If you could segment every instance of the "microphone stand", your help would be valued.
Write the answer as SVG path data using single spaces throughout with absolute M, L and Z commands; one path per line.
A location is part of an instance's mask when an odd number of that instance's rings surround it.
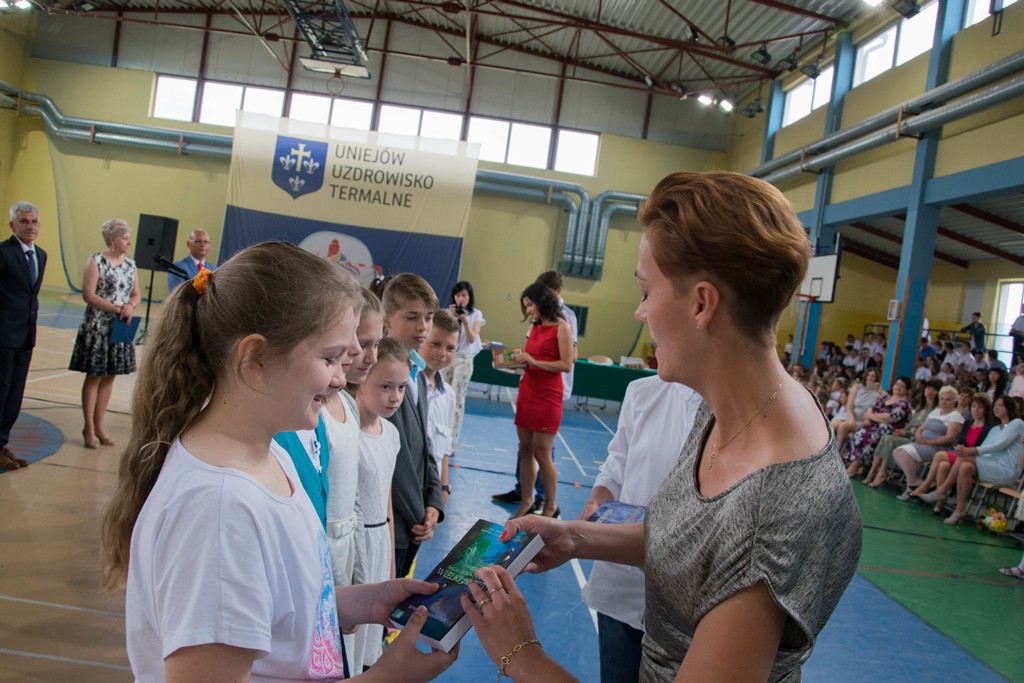
M 135 345 L 144 345 L 148 333 L 150 318 L 153 283 L 156 269 L 150 269 L 150 277 L 147 292 L 147 303 L 143 329 Z M 153 261 L 164 267 L 165 270 L 186 279 L 188 278 L 187 273 L 168 259 L 160 254 L 156 254 Z

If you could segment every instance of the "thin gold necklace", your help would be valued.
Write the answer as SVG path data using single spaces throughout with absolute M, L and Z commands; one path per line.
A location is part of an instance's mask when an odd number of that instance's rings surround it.
M 719 445 L 719 440 L 717 432 L 716 435 L 708 470 L 712 468 L 720 449 L 725 447 L 741 434 L 751 423 L 757 415 L 761 414 L 775 400 L 785 378 L 782 379 L 776 389 L 768 398 L 765 402 L 746 422 L 738 431 L 723 444 Z

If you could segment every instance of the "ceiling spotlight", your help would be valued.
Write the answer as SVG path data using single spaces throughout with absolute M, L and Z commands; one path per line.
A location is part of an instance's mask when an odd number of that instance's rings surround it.
M 697 29 L 693 24 L 688 25 L 689 37 L 689 42 L 695 43 L 699 41 L 699 33 Z
M 758 50 L 751 54 L 751 58 L 755 61 L 763 65 L 767 65 L 772 59 L 772 55 L 767 50 L 766 45 L 762 45 Z
M 748 106 L 738 112 L 744 116 L 751 119 L 757 116 L 757 112 L 753 110 L 752 106 L 748 105 Z
M 709 106 L 713 104 L 714 100 L 710 94 L 706 93 L 701 93 L 698 97 L 698 101 L 705 106 Z
M 881 4 L 883 0 L 864 0 L 865 4 L 866 4 L 872 7 L 876 7 L 880 5 Z
M 16 8 L 23 9 L 28 9 L 32 7 L 31 3 L 26 0 L 18 0 L 14 4 Z
M 719 39 L 719 42 L 724 46 L 729 49 L 735 48 L 736 41 L 727 36 L 722 35 Z
M 0 11 L 4 10 L 9 8 L 9 7 L 8 3 L 4 0 L 0 0 Z
M 759 96 L 747 107 L 753 110 L 756 115 L 765 111 L 765 107 L 761 98 Z
M 821 70 L 816 62 L 805 65 L 799 69 L 802 73 L 811 79 L 815 79 L 820 76 Z
M 724 98 L 719 101 L 718 105 L 723 113 L 730 113 L 734 108 L 733 104 L 728 98 Z
M 643 77 L 643 80 L 645 84 L 648 88 L 653 88 L 655 84 L 654 82 L 649 75 L 645 74 Z
M 917 0 L 893 0 L 890 4 L 890 8 L 898 13 L 905 18 L 909 19 L 918 14 L 920 10 Z
M 779 61 L 779 67 L 783 68 L 789 71 L 795 71 L 798 66 L 796 53 L 795 51 Z

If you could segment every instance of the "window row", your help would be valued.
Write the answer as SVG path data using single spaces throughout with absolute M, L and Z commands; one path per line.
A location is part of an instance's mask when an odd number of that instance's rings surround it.
M 592 176 L 595 172 L 599 137 L 595 134 L 566 130 L 554 131 L 551 127 L 480 117 L 470 116 L 467 130 L 466 141 L 481 144 L 480 160 L 544 169 L 548 167 L 551 148 L 555 144 L 554 171 Z M 286 93 L 281 90 L 205 81 L 197 102 L 198 82 L 194 79 L 158 76 L 153 105 L 153 117 L 233 127 L 236 110 L 279 116 L 284 116 Z M 291 93 L 287 117 L 291 119 L 370 131 L 373 125 L 374 103 L 303 93 Z M 441 139 L 461 140 L 464 118 L 460 114 L 381 104 L 376 130 L 380 132 Z
M 933 42 L 939 4 L 937 0 L 922 5 L 916 16 L 903 19 L 879 34 L 859 44 L 856 50 L 852 86 L 855 87 L 929 50 Z M 786 126 L 808 115 L 814 110 L 828 103 L 830 99 L 833 79 L 833 67 L 823 68 L 817 79 L 808 79 L 799 83 L 786 93 L 782 125 Z M 968 28 L 990 16 L 991 0 L 969 0 L 963 25 Z M 1012 4 L 1017 0 L 1003 0 L 1003 7 Z

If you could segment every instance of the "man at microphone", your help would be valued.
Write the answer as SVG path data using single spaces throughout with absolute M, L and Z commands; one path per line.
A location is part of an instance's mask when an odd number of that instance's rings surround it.
M 192 279 L 202 267 L 213 271 L 216 267 L 214 263 L 206 258 L 210 248 L 210 240 L 207 232 L 202 230 L 194 230 L 190 234 L 186 244 L 189 250 L 189 255 L 174 263 L 188 275 L 184 278 L 168 270 L 168 291 L 170 292 L 187 279 Z

